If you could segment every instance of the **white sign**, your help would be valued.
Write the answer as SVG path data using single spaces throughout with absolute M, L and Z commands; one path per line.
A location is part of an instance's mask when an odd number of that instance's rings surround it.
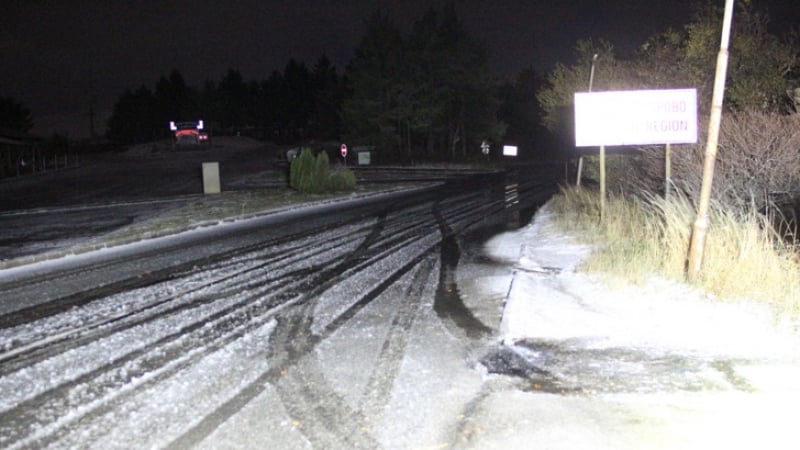
M 506 156 L 517 156 L 517 146 L 504 145 L 503 150 L 503 155 Z
M 577 147 L 671 144 L 697 143 L 697 110 L 696 89 L 676 89 L 674 90 L 654 90 L 587 92 L 575 93 L 575 138 Z

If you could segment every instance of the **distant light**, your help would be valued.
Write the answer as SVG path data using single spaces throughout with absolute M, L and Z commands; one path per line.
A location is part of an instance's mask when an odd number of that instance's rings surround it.
M 199 120 L 197 125 L 197 129 L 200 130 L 202 130 L 204 128 L 204 124 L 203 120 Z
M 169 123 L 171 132 L 172 131 L 177 131 L 177 127 L 174 121 L 170 121 Z
M 518 150 L 517 146 L 504 145 L 503 150 L 503 155 L 506 156 L 517 156 L 518 152 Z

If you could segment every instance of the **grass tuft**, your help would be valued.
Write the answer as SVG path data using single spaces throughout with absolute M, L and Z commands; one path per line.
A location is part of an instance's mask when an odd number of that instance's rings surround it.
M 553 199 L 552 206 L 557 214 L 556 224 L 563 230 L 573 232 L 597 249 L 581 267 L 588 272 L 604 273 L 629 282 L 639 283 L 654 275 L 681 281 L 685 280 L 685 265 L 696 209 L 686 197 L 674 194 L 668 200 L 652 195 L 628 198 L 613 194 L 607 201 L 605 221 L 599 222 L 599 193 L 580 188 L 568 187 Z M 742 214 L 731 213 L 732 209 L 712 204 L 711 227 L 708 233 L 701 274 L 697 285 L 713 296 L 723 299 L 753 300 L 770 304 L 794 316 L 800 313 L 800 259 L 797 246 L 777 233 L 769 219 L 755 210 Z

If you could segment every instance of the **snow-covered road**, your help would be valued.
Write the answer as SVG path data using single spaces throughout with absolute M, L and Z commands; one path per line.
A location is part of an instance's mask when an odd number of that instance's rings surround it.
M 0 271 L 0 446 L 7 448 L 44 447 L 85 447 L 100 448 L 224 446 L 288 448 L 407 448 L 453 441 L 460 413 L 480 387 L 480 375 L 472 369 L 478 358 L 476 347 L 499 324 L 500 296 L 481 318 L 464 305 L 453 272 L 460 259 L 459 242 L 466 233 L 504 224 L 506 204 L 502 188 L 466 189 L 464 185 L 421 201 L 404 201 L 401 194 L 362 201 L 382 205 L 376 214 L 364 214 L 365 208 L 353 208 L 349 219 L 319 224 L 301 209 L 251 219 L 140 244 Z M 292 230 L 266 226 L 267 221 L 279 221 L 281 215 L 291 216 Z M 298 225 L 297 217 L 305 217 L 306 227 Z

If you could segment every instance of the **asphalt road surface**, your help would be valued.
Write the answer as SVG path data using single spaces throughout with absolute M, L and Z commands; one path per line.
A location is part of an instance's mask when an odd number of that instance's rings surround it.
M 502 297 L 483 302 L 459 287 L 456 270 L 466 260 L 480 258 L 475 245 L 519 214 L 519 190 L 530 208 L 550 194 L 545 182 L 521 188 L 503 173 L 465 178 L 436 187 L 267 216 L 228 226 L 190 233 L 180 238 L 67 262 L 5 271 L 0 278 L 0 445 L 5 448 L 80 447 L 105 448 L 159 447 L 326 448 L 412 448 L 456 445 L 467 427 L 472 400 L 481 393 L 481 375 L 476 365 L 499 322 Z

